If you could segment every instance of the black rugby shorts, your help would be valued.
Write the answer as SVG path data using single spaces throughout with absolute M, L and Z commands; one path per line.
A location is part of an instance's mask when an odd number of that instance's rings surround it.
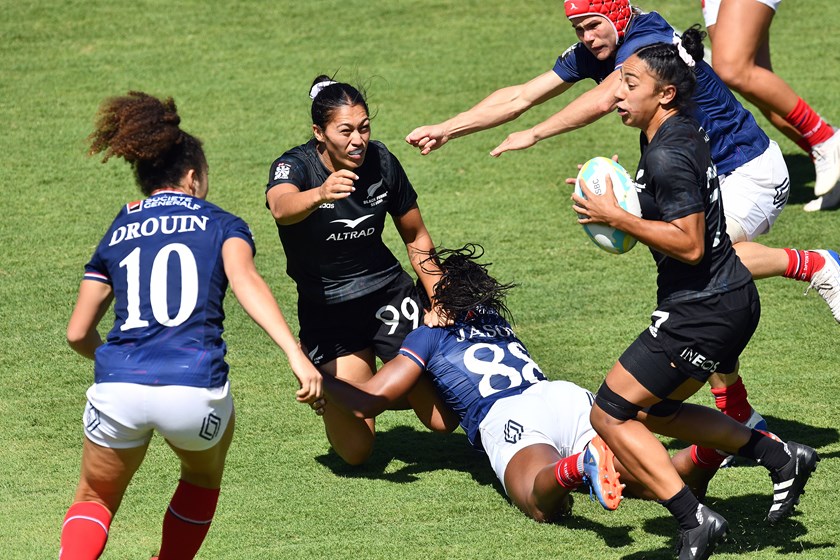
M 619 358 L 619 362 L 646 388 L 659 398 L 666 398 L 689 377 L 704 382 L 714 373 L 731 373 L 735 371 L 739 357 L 756 329 L 760 318 L 760 301 L 754 282 L 750 283 L 733 291 L 698 300 L 672 302 L 661 305 L 651 316 L 651 323 Z
M 372 347 L 375 355 L 385 362 L 396 356 L 406 335 L 423 322 L 423 310 L 414 283 L 409 275 L 403 271 L 395 280 L 379 290 L 355 299 L 334 304 L 316 304 L 302 301 L 298 301 L 298 314 L 300 325 L 299 337 L 311 360 L 316 365 L 327 363 L 339 357 Z

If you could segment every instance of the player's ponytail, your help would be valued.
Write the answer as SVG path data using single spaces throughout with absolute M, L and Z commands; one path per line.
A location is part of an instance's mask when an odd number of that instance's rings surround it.
M 121 157 L 132 166 L 138 184 L 144 194 L 148 196 L 156 189 L 177 185 L 190 168 L 199 173 L 206 173 L 207 163 L 200 140 L 180 129 L 180 119 L 173 98 L 161 100 L 142 92 L 132 91 L 126 95 L 107 99 L 100 107 L 94 132 L 90 136 L 90 155 L 103 153 L 103 163 L 112 157 Z
M 682 35 L 680 41 L 683 48 L 695 61 L 699 61 L 703 59 L 704 55 L 704 49 L 703 40 L 707 34 L 701 30 L 700 24 L 696 24 L 685 30 Z

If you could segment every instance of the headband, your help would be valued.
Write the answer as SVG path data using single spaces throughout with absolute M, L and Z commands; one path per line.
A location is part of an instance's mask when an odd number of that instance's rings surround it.
M 694 58 L 690 55 L 682 44 L 681 38 L 675 35 L 673 38 L 673 44 L 676 45 L 679 56 L 686 65 L 690 68 L 695 68 L 695 62 Z
M 314 100 L 322 90 L 328 86 L 336 84 L 337 82 L 329 80 L 325 80 L 317 83 L 312 86 L 309 93 L 309 97 Z

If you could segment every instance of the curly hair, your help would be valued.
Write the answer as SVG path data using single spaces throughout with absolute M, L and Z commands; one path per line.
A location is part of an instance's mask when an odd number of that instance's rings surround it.
M 142 92 L 131 91 L 127 95 L 106 99 L 100 107 L 94 131 L 90 136 L 90 155 L 103 153 L 103 163 L 112 157 L 120 157 L 131 165 L 141 191 L 148 196 L 155 190 L 164 187 L 177 185 L 190 168 L 204 174 L 207 164 L 201 141 L 180 129 L 180 120 L 173 98 L 162 100 Z
M 435 248 L 421 263 L 423 270 L 432 274 L 440 274 L 440 279 L 434 288 L 434 298 L 448 320 L 467 320 L 471 312 L 481 312 L 483 308 L 492 310 L 512 322 L 512 316 L 505 303 L 506 293 L 516 285 L 512 283 L 504 284 L 499 282 L 488 273 L 487 269 L 492 263 L 481 264 L 476 261 L 484 255 L 484 248 L 477 244 L 469 243 L 458 249 Z M 426 267 L 426 263 L 434 263 L 436 267 Z

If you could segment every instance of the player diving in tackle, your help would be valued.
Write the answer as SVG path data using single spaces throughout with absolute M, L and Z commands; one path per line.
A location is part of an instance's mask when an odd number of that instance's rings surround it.
M 325 398 L 310 405 L 320 414 L 330 405 L 361 418 L 372 418 L 405 396 L 426 372 L 459 421 L 471 445 L 485 453 L 511 501 L 526 515 L 540 522 L 555 521 L 571 513 L 571 492 L 585 483 L 606 509 L 617 508 L 625 485 L 628 493 L 645 499 L 654 497 L 627 472 L 592 428 L 589 418 L 594 396 L 588 391 L 568 381 L 549 381 L 511 328 L 504 296 L 514 284 L 502 284 L 488 274 L 487 266 L 476 261 L 484 254 L 481 246 L 470 244 L 456 250 L 440 249 L 423 262 L 439 264 L 441 275 L 433 294 L 442 323 L 434 327 L 422 326 L 408 334 L 398 354 L 365 383 L 354 384 L 324 375 Z M 692 448 L 686 448 L 672 458 L 675 467 L 695 491 L 701 496 L 717 468 L 702 468 L 692 461 Z

